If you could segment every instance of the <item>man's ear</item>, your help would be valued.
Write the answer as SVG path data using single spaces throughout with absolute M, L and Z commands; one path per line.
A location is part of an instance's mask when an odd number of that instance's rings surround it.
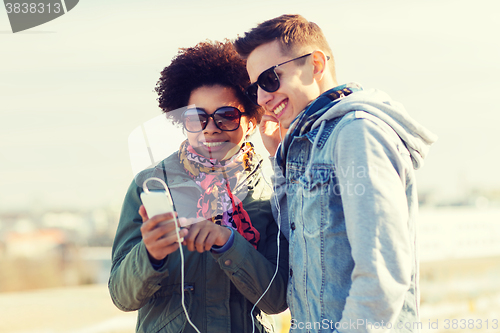
M 322 80 L 324 75 L 327 70 L 327 62 L 328 60 L 326 55 L 323 51 L 319 50 L 317 50 L 312 53 L 312 55 L 314 70 L 313 75 L 317 81 L 321 81 Z

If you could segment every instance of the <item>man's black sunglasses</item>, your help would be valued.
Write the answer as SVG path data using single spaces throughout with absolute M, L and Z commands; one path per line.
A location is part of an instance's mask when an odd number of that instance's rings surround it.
M 258 86 L 260 86 L 264 91 L 269 92 L 273 92 L 277 91 L 280 87 L 280 83 L 279 78 L 276 72 L 275 73 L 275 68 L 290 62 L 301 59 L 308 56 L 314 52 L 312 52 L 302 56 L 292 59 L 271 67 L 262 72 L 258 77 L 257 81 L 250 85 L 245 89 L 245 93 L 248 98 L 256 105 L 258 105 L 257 101 L 257 97 Z M 329 60 L 329 56 L 327 56 L 327 60 Z
M 217 128 L 223 131 L 234 131 L 238 129 L 240 125 L 240 121 L 242 113 L 239 109 L 229 106 L 224 106 L 219 108 L 212 114 L 207 114 L 205 110 L 200 108 L 190 108 L 185 111 L 182 116 L 182 121 L 185 129 L 189 132 L 194 133 L 202 131 L 206 128 L 210 118 L 212 118 Z

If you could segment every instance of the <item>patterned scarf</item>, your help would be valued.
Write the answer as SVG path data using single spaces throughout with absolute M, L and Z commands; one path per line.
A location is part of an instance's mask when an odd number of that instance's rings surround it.
M 203 192 L 197 203 L 197 217 L 202 217 L 219 225 L 231 227 L 239 233 L 256 248 L 260 239 L 260 233 L 253 226 L 249 216 L 243 207 L 242 202 L 232 192 L 237 184 L 239 179 L 245 178 L 247 183 L 251 183 L 252 178 L 256 176 L 256 169 L 260 167 L 260 157 L 255 154 L 252 143 L 246 142 L 242 144 L 241 150 L 230 159 L 222 161 L 214 159 L 210 159 L 198 154 L 186 139 L 181 145 L 179 152 L 179 158 L 181 163 L 189 176 L 202 188 Z
M 358 84 L 354 83 L 344 84 L 327 91 L 321 95 L 309 105 L 297 116 L 291 124 L 283 140 L 276 153 L 276 161 L 285 176 L 286 176 L 286 161 L 289 147 L 294 137 L 305 135 L 311 128 L 315 121 L 319 118 L 329 109 L 333 106 L 332 101 L 339 102 L 341 97 L 344 97 L 362 89 Z

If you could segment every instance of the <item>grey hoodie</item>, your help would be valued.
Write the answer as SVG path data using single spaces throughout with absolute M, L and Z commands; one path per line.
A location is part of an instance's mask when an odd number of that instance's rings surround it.
M 380 119 L 390 126 L 398 135 L 405 144 L 410 153 L 414 168 L 418 169 L 423 165 L 423 161 L 429 151 L 430 145 L 437 140 L 437 136 L 412 119 L 401 103 L 391 100 L 387 94 L 379 90 L 373 89 L 359 91 L 344 98 L 341 101 L 331 108 L 314 123 L 311 129 L 312 130 L 319 126 L 323 121 L 343 116 L 347 113 L 353 111 L 364 111 Z

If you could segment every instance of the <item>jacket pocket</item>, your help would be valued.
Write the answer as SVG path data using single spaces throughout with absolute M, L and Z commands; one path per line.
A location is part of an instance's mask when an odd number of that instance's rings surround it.
M 153 332 L 175 333 L 179 333 L 183 331 L 185 327 L 187 320 L 183 310 L 182 305 L 179 305 L 174 311 L 170 313 L 162 320 L 161 319 L 156 323 L 158 324 L 153 331 Z
M 322 193 L 320 192 L 325 190 L 323 188 L 329 184 L 330 176 L 332 170 L 325 166 L 313 166 L 310 171 L 310 173 L 305 172 L 299 177 L 299 181 L 303 188 L 305 192 L 305 194 L 309 194 L 311 196 L 315 196 Z
M 169 292 L 167 292 L 161 289 L 150 301 L 147 305 L 140 309 L 139 317 L 144 321 L 137 331 L 141 332 L 174 333 L 179 333 L 183 331 L 188 324 L 187 319 L 182 306 L 182 301 L 181 294 L 176 290 Z M 191 308 L 193 301 L 193 293 L 192 286 L 186 284 L 185 289 L 185 305 L 190 317 L 192 316 Z M 171 285 L 169 289 L 180 288 L 179 284 Z
M 305 173 L 299 177 L 302 200 L 302 217 L 304 228 L 304 232 L 307 234 L 317 234 L 324 225 L 325 223 L 325 211 L 328 207 L 328 198 L 330 194 L 331 177 L 332 171 L 329 166 L 312 166 L 310 173 Z

